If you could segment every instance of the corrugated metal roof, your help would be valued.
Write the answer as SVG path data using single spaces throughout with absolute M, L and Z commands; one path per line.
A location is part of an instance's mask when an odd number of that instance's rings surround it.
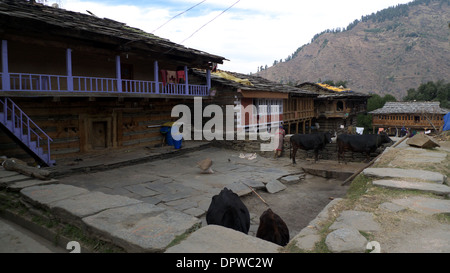
M 382 108 L 369 112 L 369 114 L 397 114 L 418 113 L 416 114 L 423 113 L 445 114 L 449 111 L 440 107 L 440 102 L 432 102 L 386 102 Z

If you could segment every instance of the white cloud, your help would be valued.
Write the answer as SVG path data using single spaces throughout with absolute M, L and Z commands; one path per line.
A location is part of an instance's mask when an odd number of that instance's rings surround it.
M 235 0 L 209 0 L 173 20 L 154 33 L 159 36 L 183 45 L 225 57 L 230 60 L 218 68 L 243 73 L 256 72 L 257 67 L 265 64 L 271 66 L 274 60 L 284 59 L 299 47 L 309 42 L 314 35 L 328 29 L 345 27 L 351 22 L 373 12 L 402 3 L 410 2 L 410 0 L 379 0 L 375 1 L 345 0 L 338 1 L 328 0 L 303 1 L 293 0 L 242 0 L 232 8 L 196 33 L 190 38 L 184 41 L 199 28 L 237 1 Z M 119 21 L 146 31 L 151 32 L 174 16 L 188 8 L 200 2 L 199 0 L 177 0 L 167 1 L 163 4 L 153 1 L 121 1 L 120 5 L 110 5 L 108 1 L 94 0 L 65 0 L 62 8 L 85 13 L 87 9 L 99 17 L 104 17 Z

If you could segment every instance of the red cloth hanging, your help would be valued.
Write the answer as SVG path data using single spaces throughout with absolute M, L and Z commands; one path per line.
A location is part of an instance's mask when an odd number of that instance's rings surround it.
M 160 70 L 161 74 L 161 79 L 163 83 L 163 86 L 165 86 L 167 81 L 167 71 L 165 70 Z
M 178 72 L 177 70 L 177 83 L 180 83 L 180 80 L 184 80 L 183 81 L 182 83 L 186 82 L 185 76 L 185 72 L 183 70 L 179 70 Z

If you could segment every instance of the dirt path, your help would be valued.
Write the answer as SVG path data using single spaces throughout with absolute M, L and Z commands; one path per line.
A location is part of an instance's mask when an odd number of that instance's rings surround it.
M 333 198 L 342 197 L 344 196 L 348 188 L 347 186 L 341 186 L 342 181 L 334 179 L 328 179 L 311 175 L 306 175 L 304 179 L 299 182 L 286 184 L 287 188 L 284 190 L 275 194 L 271 194 L 262 190 L 256 192 L 269 204 L 271 209 L 281 217 L 286 223 L 289 229 L 291 238 L 297 234 L 312 220 L 317 216 L 320 212 Z M 251 214 L 258 218 L 268 208 L 253 192 L 251 195 L 243 196 L 242 199 Z

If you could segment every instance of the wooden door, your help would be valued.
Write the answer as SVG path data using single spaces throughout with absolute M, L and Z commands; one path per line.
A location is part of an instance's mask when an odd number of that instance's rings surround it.
M 92 148 L 95 149 L 103 149 L 107 148 L 107 122 L 105 121 L 95 121 L 97 122 L 92 122 Z

